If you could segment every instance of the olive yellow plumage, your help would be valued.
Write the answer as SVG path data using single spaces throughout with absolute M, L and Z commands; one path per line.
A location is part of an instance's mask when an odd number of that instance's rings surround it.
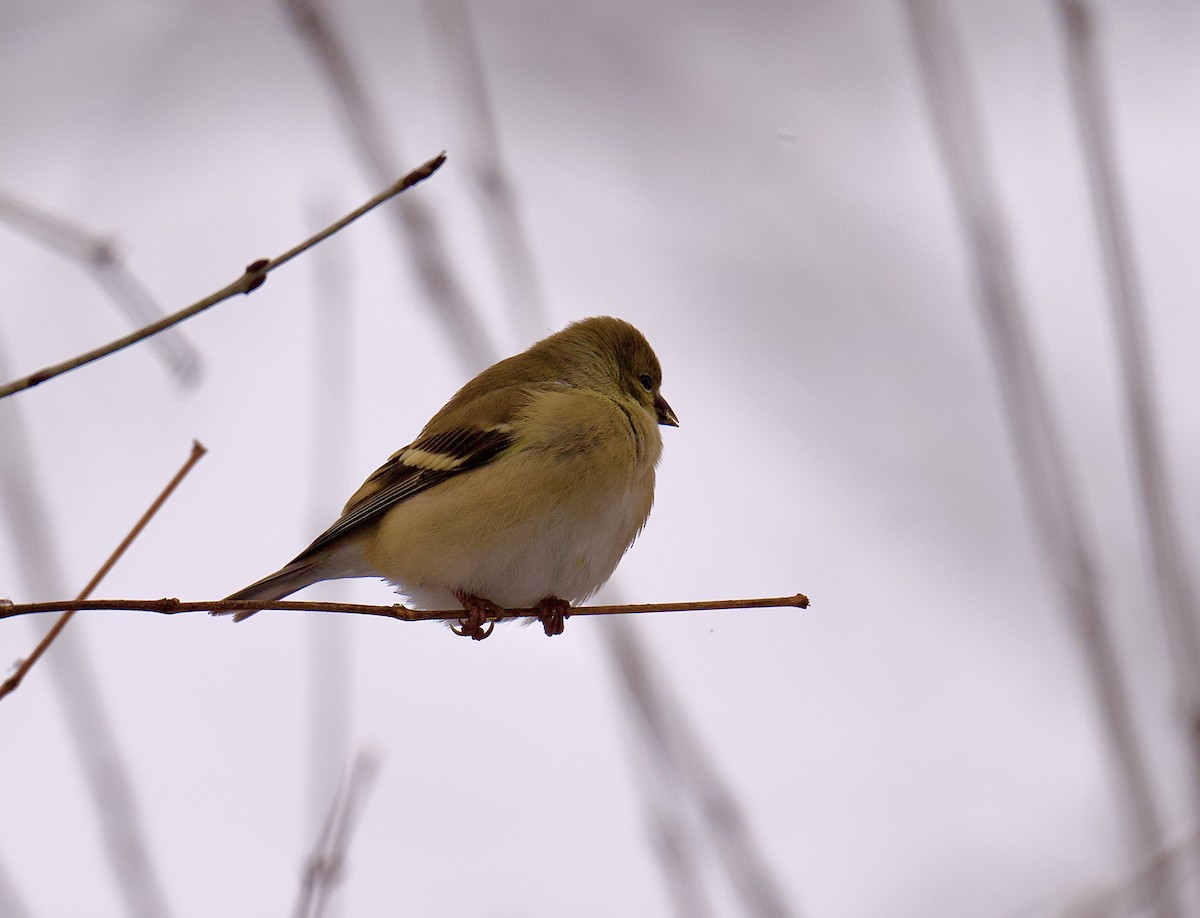
M 413 442 L 395 453 L 352 495 L 339 519 L 288 565 L 228 598 L 277 600 L 317 581 L 349 577 L 380 576 L 397 586 L 416 606 L 445 609 L 458 600 L 476 619 L 473 637 L 489 603 L 505 608 L 540 607 L 560 615 L 565 603 L 585 600 L 606 581 L 647 520 L 653 500 L 655 469 L 663 447 L 658 425 L 678 426 L 675 414 L 660 393 L 663 371 L 642 332 L 621 319 L 599 316 L 576 322 L 519 354 L 496 363 L 466 384 L 429 422 Z

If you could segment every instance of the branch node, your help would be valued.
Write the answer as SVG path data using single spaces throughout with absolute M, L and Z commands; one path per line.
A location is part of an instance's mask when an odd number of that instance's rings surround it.
M 260 259 L 253 262 L 246 267 L 243 277 L 247 279 L 246 287 L 242 292 L 247 294 L 255 290 L 263 284 L 267 277 L 266 269 L 270 263 L 270 259 Z

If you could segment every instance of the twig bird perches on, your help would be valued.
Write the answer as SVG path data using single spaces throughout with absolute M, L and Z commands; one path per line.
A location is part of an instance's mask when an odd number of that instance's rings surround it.
M 483 625 L 499 619 L 504 609 L 529 608 L 551 636 L 562 632 L 571 603 L 586 600 L 606 582 L 649 518 L 662 440 L 658 426 L 679 426 L 674 412 L 660 392 L 663 372 L 653 349 L 639 330 L 619 318 L 595 317 L 579 321 L 483 371 L 461 389 L 424 428 L 415 441 L 393 454 L 351 497 L 339 519 L 288 565 L 227 598 L 277 600 L 321 580 L 380 576 L 395 585 L 419 608 L 444 608 L 456 601 L 466 610 L 461 632 L 478 640 L 486 636 Z M 235 622 L 254 613 L 236 612 Z
M 390 618 L 402 621 L 443 621 L 449 623 L 460 623 L 464 616 L 463 610 L 416 610 L 399 604 L 387 605 L 297 601 L 225 600 L 217 602 L 183 602 L 174 597 L 152 600 L 116 600 L 110 599 L 17 604 L 7 599 L 0 599 L 0 619 L 21 615 L 54 612 L 72 609 L 79 611 L 136 611 L 170 615 L 200 612 L 217 612 L 228 614 L 240 611 L 261 611 L 272 610 L 356 614 Z M 808 609 L 808 597 L 799 593 L 792 596 L 668 603 L 584 606 L 571 608 L 571 614 L 581 616 L 713 611 L 748 609 L 793 608 Z M 535 617 L 537 610 L 530 608 L 497 609 L 488 622 Z

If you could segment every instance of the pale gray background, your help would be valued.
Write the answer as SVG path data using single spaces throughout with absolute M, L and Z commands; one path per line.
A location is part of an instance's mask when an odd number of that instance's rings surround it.
M 928 119 L 899 2 L 526 2 L 472 5 L 501 135 L 554 329 L 585 314 L 616 313 L 641 327 L 656 347 L 682 428 L 669 431 L 651 523 L 618 570 L 622 597 L 643 602 L 808 592 L 813 609 L 646 617 L 635 625 L 743 802 L 752 828 L 798 914 L 829 917 L 1058 915 L 1129 869 L 1091 698 L 1024 513 L 961 240 Z M 396 252 L 386 217 L 375 213 L 328 243 L 352 274 L 354 369 L 347 435 L 317 520 L 311 505 L 314 277 L 322 251 L 280 269 L 258 293 L 225 303 L 183 327 L 206 368 L 199 387 L 181 393 L 144 345 L 13 398 L 31 435 L 70 593 L 81 587 L 199 438 L 211 451 L 98 592 L 99 596 L 216 599 L 277 567 L 311 539 L 355 487 L 466 379 Z M 377 190 L 352 156 L 328 91 L 279 6 L 267 2 L 6 1 L 0 8 L 0 188 L 117 239 L 131 266 L 167 309 L 180 307 L 230 281 L 249 260 L 282 252 L 316 226 L 313 207 L 345 211 Z M 563 639 L 509 626 L 478 646 L 436 626 L 344 619 L 353 654 L 351 741 L 378 749 L 384 766 L 352 846 L 345 915 L 598 916 L 670 914 L 631 778 L 627 733 L 599 622 L 572 619 Z M 271 612 L 240 626 L 208 618 L 92 612 L 70 626 L 89 643 L 175 915 L 282 915 L 290 908 L 313 827 L 306 796 L 309 618 Z M 1117 398 L 1114 350 L 1052 6 L 1042 2 L 951 4 L 974 79 L 1038 345 L 1120 618 L 1114 623 L 1171 833 L 1191 831 L 1164 647 L 1142 561 Z M 1097 6 L 1120 159 L 1148 301 L 1157 384 L 1180 511 L 1195 546 L 1200 480 L 1197 241 L 1200 237 L 1200 6 L 1112 1 Z M 0 708 L 0 860 L 35 915 L 122 915 L 48 671 L 38 670 Z M 448 149 L 445 169 L 415 192 L 441 217 L 453 255 L 506 352 L 529 343 L 509 329 L 461 157 L 463 129 L 422 4 L 356 1 L 333 5 L 406 166 Z M 0 225 L 0 340 L 15 375 L 121 335 L 130 326 L 78 268 Z M 11 527 L 0 539 L 0 597 L 37 598 L 14 557 Z M 36 637 L 28 622 L 0 621 L 0 668 L 29 651 Z M 306 595 L 390 602 L 387 587 L 366 581 L 347 592 L 315 588 Z

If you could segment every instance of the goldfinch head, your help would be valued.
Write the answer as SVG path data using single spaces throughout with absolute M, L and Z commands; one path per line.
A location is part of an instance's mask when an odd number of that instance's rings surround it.
M 662 425 L 678 427 L 679 423 L 673 410 L 661 394 L 662 370 L 658 359 L 646 338 L 635 326 L 618 318 L 603 316 L 580 320 L 538 343 L 530 350 L 542 351 L 545 357 L 560 365 L 565 382 L 629 398 L 641 405 Z

